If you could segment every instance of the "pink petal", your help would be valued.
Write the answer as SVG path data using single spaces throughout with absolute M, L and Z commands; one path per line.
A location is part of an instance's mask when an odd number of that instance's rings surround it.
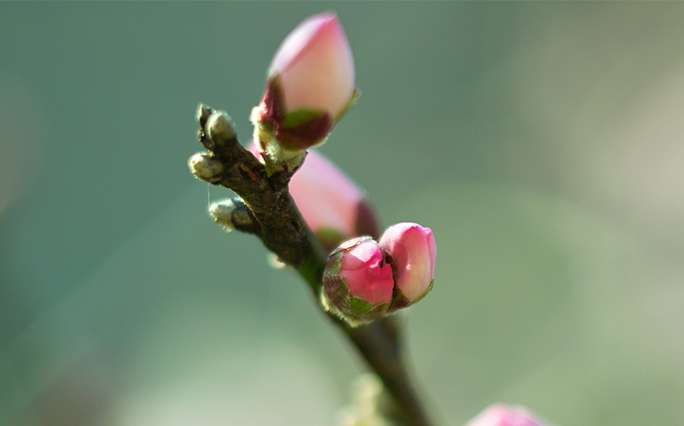
M 387 228 L 380 240 L 380 246 L 391 255 L 397 271 L 397 285 L 404 296 L 410 301 L 415 301 L 424 295 L 434 277 L 436 254 L 436 244 L 431 229 L 414 223 L 400 223 Z
M 542 421 L 534 417 L 534 415 L 525 408 L 520 406 L 510 406 L 501 404 L 497 404 L 487 408 L 475 418 L 469 422 L 466 426 L 545 426 Z
M 345 109 L 352 97 L 355 88 L 353 56 L 344 31 L 335 13 L 324 13 L 309 18 L 296 27 L 285 39 L 276 53 L 269 70 L 269 78 L 278 78 L 283 94 L 286 112 L 305 108 L 326 111 L 334 118 Z
M 342 260 L 340 273 L 344 280 L 351 295 L 372 304 L 381 304 L 390 303 L 394 285 L 391 266 L 383 261 L 383 252 L 375 241 L 369 240 L 358 245 L 344 255 Z

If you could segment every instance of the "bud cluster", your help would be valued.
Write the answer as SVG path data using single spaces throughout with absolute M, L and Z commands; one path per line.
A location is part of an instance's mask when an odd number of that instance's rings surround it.
M 417 302 L 425 296 L 432 286 L 435 268 L 436 246 L 431 229 L 414 223 L 399 223 L 388 228 L 378 242 L 369 237 L 359 237 L 343 242 L 330 254 L 324 272 L 321 298 L 324 307 L 352 325 L 364 324 Z
M 225 143 L 231 140 L 235 140 L 236 136 L 234 125 L 228 114 L 222 111 L 213 111 L 204 105 L 200 104 L 197 109 L 196 118 L 200 124 L 201 128 L 201 134 L 206 141 L 205 146 L 212 150 L 218 144 Z M 200 152 L 192 155 L 188 160 L 188 166 L 192 174 L 197 178 L 215 184 L 219 182 L 223 179 L 224 165 L 216 158 L 212 152 Z
M 335 14 L 323 13 L 309 18 L 296 27 L 282 42 L 271 63 L 263 96 L 260 102 L 252 111 L 251 119 L 255 128 L 254 141 L 249 150 L 264 166 L 267 177 L 284 170 L 289 178 L 289 191 L 303 218 L 321 243 L 330 253 L 324 272 L 321 300 L 325 307 L 352 325 L 367 323 L 415 303 L 425 296 L 432 286 L 435 266 L 436 246 L 431 229 L 414 223 L 401 223 L 391 226 L 380 236 L 376 217 L 362 190 L 327 158 L 318 152 L 307 152 L 308 148 L 323 143 L 332 129 L 356 98 L 354 62 L 351 50 L 343 29 Z M 226 200 L 212 205 L 209 212 L 213 220 L 227 230 L 259 231 L 259 223 L 254 219 L 248 206 L 235 200 Z M 198 116 L 208 150 L 237 141 L 231 118 L 225 113 L 200 107 Z M 224 166 L 209 153 L 199 153 L 190 159 L 189 166 L 194 176 L 212 183 L 224 180 Z

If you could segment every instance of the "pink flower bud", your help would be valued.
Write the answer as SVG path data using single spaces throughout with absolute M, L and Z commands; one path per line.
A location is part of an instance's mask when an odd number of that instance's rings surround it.
M 374 211 L 365 198 L 363 191 L 333 163 L 322 154 L 315 151 L 310 151 L 301 166 L 292 177 L 289 188 L 290 192 L 309 227 L 314 231 L 326 248 L 332 250 L 341 242 L 349 238 L 364 235 L 369 235 L 375 238 L 379 236 L 378 226 Z M 260 157 L 258 144 L 252 144 L 249 149 L 258 159 Z
M 329 257 L 323 276 L 323 300 L 324 306 L 353 325 L 364 323 L 384 316 L 392 300 L 394 284 L 393 274 L 391 265 L 385 261 L 385 255 L 379 244 L 369 237 L 359 237 L 343 243 L 334 250 Z
M 353 56 L 344 31 L 335 14 L 331 13 L 323 13 L 309 18 L 296 27 L 285 39 L 280 46 L 270 66 L 266 90 L 259 108 L 259 123 L 268 128 L 278 142 L 285 148 L 291 150 L 305 149 L 323 141 L 336 121 L 348 107 L 354 96 L 355 90 Z
M 519 406 L 510 406 L 499 404 L 489 407 L 475 418 L 469 422 L 466 426 L 544 426 L 543 422 L 532 415 L 526 408 Z
M 401 294 L 405 300 L 396 300 L 393 305 L 393 309 L 402 307 L 415 302 L 421 298 L 430 290 L 434 276 L 436 256 L 436 243 L 431 229 L 414 223 L 399 223 L 390 227 L 385 231 L 380 240 L 380 246 L 392 257 L 396 272 L 396 281 Z

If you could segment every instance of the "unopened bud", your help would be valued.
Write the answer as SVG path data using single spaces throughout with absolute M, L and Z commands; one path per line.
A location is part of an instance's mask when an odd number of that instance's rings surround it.
M 322 301 L 325 308 L 354 326 L 370 322 L 385 315 L 392 300 L 394 281 L 391 265 L 385 261 L 385 256 L 383 251 L 377 243 L 369 237 L 359 237 L 345 242 L 336 248 L 330 255 L 326 264 L 323 279 Z
M 226 199 L 212 203 L 209 207 L 208 211 L 210 216 L 214 222 L 221 226 L 224 230 L 228 232 L 232 231 L 235 227 L 233 220 L 233 214 L 236 209 L 236 204 L 230 199 Z
M 296 27 L 285 39 L 279 48 L 270 66 L 266 90 L 259 106 L 259 117 L 258 122 L 272 133 L 278 143 L 288 150 L 301 150 L 323 142 L 335 123 L 353 101 L 356 94 L 353 56 L 346 36 L 337 16 L 331 13 L 323 13 L 309 18 Z
M 227 141 L 235 138 L 236 134 L 232 120 L 228 114 L 222 111 L 214 111 L 209 117 L 206 124 L 207 133 L 214 142 Z
M 255 232 L 257 227 L 253 214 L 250 209 L 241 198 L 236 196 L 230 199 L 226 199 L 212 203 L 209 207 L 209 214 L 213 221 L 223 227 L 225 231 L 230 231 L 236 229 L 247 232 Z
M 518 406 L 510 406 L 501 404 L 497 404 L 487 408 L 475 418 L 470 421 L 466 426 L 545 426 L 545 423 L 538 419 L 528 410 L 524 407 Z
M 188 161 L 188 166 L 192 174 L 199 179 L 207 181 L 211 183 L 215 183 L 221 180 L 223 172 L 223 165 L 210 154 L 205 152 L 197 153 L 191 156 Z
M 434 276 L 436 259 L 436 243 L 431 229 L 415 223 L 399 223 L 388 228 L 383 234 L 378 244 L 391 256 L 396 274 L 396 282 L 400 295 L 393 301 L 392 310 L 400 308 L 416 302 L 426 295 L 432 286 Z

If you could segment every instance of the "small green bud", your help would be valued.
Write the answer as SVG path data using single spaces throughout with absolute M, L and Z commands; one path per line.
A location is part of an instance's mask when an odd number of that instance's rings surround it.
M 220 182 L 223 172 L 223 165 L 209 153 L 201 152 L 202 153 L 197 153 L 191 156 L 188 161 L 188 166 L 192 174 L 199 179 L 212 183 Z
M 209 117 L 206 124 L 206 130 L 208 135 L 214 142 L 225 141 L 233 139 L 236 137 L 236 132 L 232 120 L 228 114 L 222 111 L 214 111 Z

